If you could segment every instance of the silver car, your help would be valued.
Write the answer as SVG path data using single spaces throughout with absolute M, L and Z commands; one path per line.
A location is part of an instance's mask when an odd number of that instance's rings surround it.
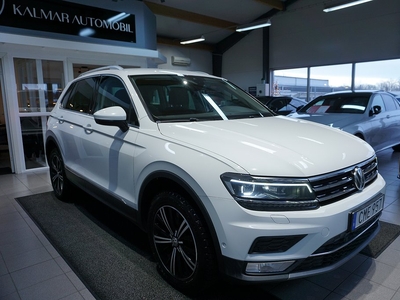
M 327 125 L 331 127 L 338 128 L 359 137 L 367 142 L 373 147 L 375 151 L 380 151 L 391 147 L 396 151 L 400 151 L 400 106 L 398 101 L 389 93 L 381 91 L 344 91 L 340 92 L 331 93 L 318 97 L 310 102 L 298 111 L 289 115 L 290 117 L 299 118 Z

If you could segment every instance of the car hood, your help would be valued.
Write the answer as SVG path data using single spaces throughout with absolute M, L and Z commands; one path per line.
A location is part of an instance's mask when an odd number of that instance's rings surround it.
M 335 113 L 313 114 L 303 113 L 294 113 L 289 115 L 290 117 L 297 118 L 302 118 L 300 119 L 311 121 L 330 126 L 336 128 L 343 128 L 351 124 L 356 123 L 360 121 L 364 118 L 364 114 L 357 114 Z
M 160 133 L 172 140 L 190 146 L 221 159 L 221 156 L 230 161 L 233 168 L 239 166 L 252 175 L 269 176 L 312 176 L 330 172 L 356 164 L 371 157 L 374 153 L 373 149 L 366 143 L 360 139 L 336 129 L 315 123 L 297 119 L 280 116 L 240 120 L 175 123 L 159 123 Z

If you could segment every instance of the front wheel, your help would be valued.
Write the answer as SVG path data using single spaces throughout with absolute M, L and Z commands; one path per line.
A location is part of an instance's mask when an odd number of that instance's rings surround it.
M 156 257 L 158 270 L 163 278 L 174 287 L 184 292 L 196 293 L 210 286 L 214 281 L 216 277 L 216 263 L 215 256 L 210 236 L 204 223 L 195 210 L 185 198 L 178 194 L 173 192 L 163 192 L 154 197 L 149 213 L 148 226 L 150 243 L 154 256 Z
M 61 155 L 58 149 L 56 148 L 51 150 L 48 160 L 50 175 L 51 183 L 56 197 L 61 200 L 65 201 L 70 192 L 70 184 L 65 174 L 65 168 L 63 160 Z

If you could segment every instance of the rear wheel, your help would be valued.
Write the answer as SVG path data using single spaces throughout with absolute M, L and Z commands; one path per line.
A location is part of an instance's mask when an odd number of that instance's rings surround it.
M 188 202 L 185 198 L 178 194 L 171 192 L 162 192 L 155 197 L 149 212 L 149 220 L 148 224 L 150 244 L 153 252 L 157 260 L 157 266 L 160 273 L 164 279 L 174 287 L 184 292 L 196 293 L 210 286 L 214 281 L 216 277 L 216 262 L 211 240 L 209 233 L 204 223 L 195 210 Z
M 51 150 L 48 160 L 50 175 L 51 183 L 55 194 L 58 199 L 65 201 L 67 197 L 70 193 L 71 186 L 65 174 L 65 166 L 61 155 L 58 149 L 56 148 Z

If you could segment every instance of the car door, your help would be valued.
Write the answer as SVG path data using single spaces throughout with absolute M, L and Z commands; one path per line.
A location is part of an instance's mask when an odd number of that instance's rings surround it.
M 138 123 L 132 102 L 125 86 L 121 80 L 114 76 L 101 76 L 98 81 L 95 94 L 95 99 L 92 112 L 94 113 L 104 108 L 115 106 L 121 106 L 125 111 L 127 115 L 127 120 L 130 126 L 128 130 L 124 132 L 117 126 L 103 125 L 97 124 L 94 119 L 93 115 L 85 120 L 82 129 L 79 140 L 81 144 L 81 152 L 80 163 L 85 171 L 87 178 L 100 188 L 125 202 L 133 203 L 134 188 L 133 183 L 133 167 L 134 161 L 135 143 L 137 136 L 137 127 Z
M 385 129 L 382 133 L 382 147 L 389 147 L 395 145 L 400 144 L 400 108 L 397 100 L 393 97 L 387 94 L 383 93 L 382 96 L 385 106 L 386 110 L 384 114 L 386 125 Z
M 78 81 L 69 87 L 63 98 L 61 105 L 62 109 L 57 111 L 55 117 L 58 118 L 57 131 L 60 136 L 57 140 L 61 143 L 60 147 L 63 151 L 63 157 L 66 167 L 74 173 L 80 176 L 85 176 L 85 171 L 82 162 L 85 157 L 79 139 L 84 126 L 92 117 L 90 113 L 90 108 L 93 103 L 93 94 L 96 83 L 96 77 L 88 77 Z
M 385 131 L 387 130 L 386 107 L 383 100 L 382 96 L 379 94 L 373 94 L 372 96 L 370 109 L 369 110 L 370 117 L 368 123 L 369 121 L 369 130 L 365 136 L 367 142 L 377 151 L 381 150 L 384 145 L 384 141 Z

